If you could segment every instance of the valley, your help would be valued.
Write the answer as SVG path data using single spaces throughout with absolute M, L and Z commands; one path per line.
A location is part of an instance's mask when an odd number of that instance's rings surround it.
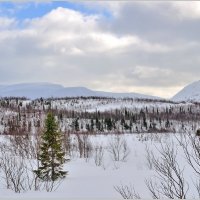
M 17 97 L 5 97 L 0 99 L 0 158 L 1 166 L 0 177 L 1 181 L 0 188 L 1 197 L 7 197 L 21 199 L 30 197 L 39 198 L 43 197 L 54 198 L 126 198 L 150 198 L 154 198 L 155 187 L 154 189 L 151 184 L 165 184 L 172 180 L 166 177 L 166 182 L 159 177 L 159 166 L 162 166 L 162 158 L 157 164 L 157 159 L 163 156 L 164 162 L 175 165 L 169 170 L 179 170 L 173 172 L 173 176 L 176 180 L 180 178 L 184 185 L 176 185 L 173 187 L 183 190 L 183 195 L 189 197 L 198 196 L 198 191 L 192 186 L 197 179 L 196 173 L 193 168 L 193 164 L 198 168 L 198 159 L 197 154 L 200 146 L 200 142 L 196 138 L 195 134 L 200 126 L 200 103 L 196 102 L 177 102 L 166 100 L 121 98 L 97 97 L 40 98 L 33 100 Z M 38 155 L 41 137 L 45 130 L 45 123 L 46 117 L 49 112 L 53 114 L 59 126 L 59 129 L 62 134 L 62 145 L 67 161 L 63 167 L 68 173 L 65 179 L 58 182 L 43 182 L 39 181 L 33 172 L 39 165 Z M 156 194 L 160 197 L 170 197 L 163 194 L 163 190 L 161 186 Z M 191 153 L 192 159 L 192 165 L 188 163 L 187 156 L 188 149 Z M 171 155 L 176 162 L 172 164 Z

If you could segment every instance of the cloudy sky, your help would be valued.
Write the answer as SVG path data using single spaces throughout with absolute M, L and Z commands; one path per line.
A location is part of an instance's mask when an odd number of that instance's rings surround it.
M 168 98 L 172 96 L 187 84 L 200 79 L 200 2 L 162 2 L 156 1 L 152 2 L 110 1 L 82 1 L 73 3 L 69 1 L 67 2 L 21 3 L 0 3 L 0 84 L 9 84 L 27 82 L 48 82 L 57 83 L 67 86 L 84 86 L 91 89 L 118 92 L 136 92 L 159 96 Z

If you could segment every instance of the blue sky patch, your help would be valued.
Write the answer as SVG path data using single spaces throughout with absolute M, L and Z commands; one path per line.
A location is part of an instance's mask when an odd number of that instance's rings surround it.
M 1 2 L 0 5 L 0 16 L 9 17 L 13 17 L 19 20 L 27 19 L 28 18 L 30 19 L 40 17 L 44 15 L 52 10 L 57 8 L 60 7 L 72 9 L 88 15 L 95 14 L 100 14 L 107 18 L 109 18 L 113 15 L 110 14 L 108 10 L 100 10 L 93 8 L 88 8 L 87 6 L 77 2 L 73 3 L 74 2 L 62 1 L 53 1 L 51 2 L 35 2 L 21 3 L 5 2 Z

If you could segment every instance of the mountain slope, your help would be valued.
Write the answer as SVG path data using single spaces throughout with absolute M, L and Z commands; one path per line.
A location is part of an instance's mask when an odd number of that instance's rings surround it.
M 117 97 L 115 98 L 121 97 L 140 98 L 157 99 L 161 99 L 158 97 L 152 96 L 135 93 L 115 93 L 99 91 L 95 91 L 88 89 L 84 87 L 63 87 L 62 85 L 49 83 L 22 83 L 24 84 L 19 84 L 4 86 L 0 86 L 0 95 L 1 97 L 10 96 L 18 96 L 22 97 L 23 96 L 32 99 L 43 97 L 45 98 L 52 97 L 67 97 L 88 96 L 96 96 L 113 97 Z
M 171 100 L 176 101 L 200 101 L 200 81 L 195 81 L 197 82 L 194 82 L 190 84 L 185 87 L 173 97 L 172 98 Z

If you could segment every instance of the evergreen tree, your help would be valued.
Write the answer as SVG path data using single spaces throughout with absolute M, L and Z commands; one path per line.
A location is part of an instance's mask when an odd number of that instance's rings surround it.
M 92 118 L 91 121 L 91 131 L 94 131 L 94 122 Z
M 62 166 L 66 160 L 65 157 L 64 159 L 65 154 L 62 148 L 62 141 L 61 134 L 58 130 L 58 125 L 56 122 L 55 118 L 51 112 L 47 116 L 45 123 L 45 130 L 41 137 L 42 141 L 40 148 L 40 153 L 39 151 L 38 159 L 40 162 L 40 167 L 36 170 L 34 171 L 39 178 L 44 181 L 55 181 L 66 176 L 67 172 L 62 170 Z
M 107 130 L 111 131 L 113 126 L 111 118 L 106 118 L 105 121 L 105 125 L 106 123 Z
M 86 130 L 88 131 L 92 130 L 90 128 L 90 126 L 87 122 L 86 126 Z
M 99 132 L 101 129 L 101 123 L 97 117 L 96 119 L 96 128 Z
M 79 118 L 77 118 L 74 123 L 75 131 L 79 131 L 79 121 L 78 123 Z

